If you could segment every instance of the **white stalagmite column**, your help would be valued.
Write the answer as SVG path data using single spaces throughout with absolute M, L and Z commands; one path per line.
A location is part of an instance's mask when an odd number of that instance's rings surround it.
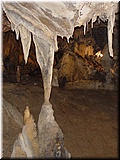
M 36 54 L 37 60 L 40 66 L 42 74 L 43 79 L 44 91 L 44 102 L 42 106 L 41 111 L 39 115 L 38 126 L 38 133 L 39 147 L 40 157 L 45 158 L 70 158 L 71 156 L 71 155 L 66 149 L 64 146 L 63 139 L 64 139 L 63 134 L 57 123 L 54 118 L 52 106 L 49 101 L 51 92 L 51 85 L 53 69 L 54 53 L 54 49 L 49 43 L 44 40 L 39 38 L 36 36 L 34 36 L 33 39 L 35 44 L 36 50 Z
M 44 91 L 44 102 L 42 106 L 41 111 L 39 115 L 38 126 L 38 131 L 39 149 L 40 157 L 45 158 L 70 158 L 71 156 L 71 155 L 66 149 L 64 146 L 63 139 L 64 139 L 63 134 L 57 123 L 54 118 L 52 106 L 49 101 L 51 92 L 51 85 L 53 69 L 54 54 L 54 50 L 53 48 L 49 43 L 42 39 L 36 36 L 33 36 L 33 39 L 35 44 L 36 50 L 36 54 L 37 60 L 40 66 L 42 74 L 43 79 Z

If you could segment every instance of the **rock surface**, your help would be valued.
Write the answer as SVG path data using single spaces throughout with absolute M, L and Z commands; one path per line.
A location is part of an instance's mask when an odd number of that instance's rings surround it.
M 32 115 L 31 114 L 28 106 L 26 106 L 26 108 L 24 112 L 24 124 L 22 128 L 22 133 L 19 134 L 18 138 L 15 142 L 13 147 L 13 151 L 11 157 L 12 158 L 56 158 L 70 158 L 71 155 L 70 154 L 66 149 L 64 146 L 63 139 L 63 134 L 57 123 L 54 119 L 52 106 L 47 104 L 46 106 L 45 103 L 42 107 L 39 117 L 38 126 L 38 130 L 37 128 Z
M 35 124 L 33 116 L 30 114 L 29 107 L 27 106 L 24 112 L 24 124 L 22 128 L 22 133 L 19 134 L 18 138 L 15 142 L 13 147 L 13 151 L 11 157 L 12 158 L 19 158 L 23 157 L 32 158 L 39 157 L 39 153 L 38 140 L 37 135 L 36 124 Z
M 70 158 L 71 156 L 69 152 L 67 152 L 66 148 L 64 146 L 63 134 L 57 123 L 54 118 L 53 113 L 52 105 L 50 103 L 49 105 L 43 104 L 39 117 L 38 126 L 38 137 L 39 141 L 40 157 L 45 158 Z
M 53 87 L 51 97 L 52 108 L 54 109 L 54 115 L 57 122 L 63 133 L 64 137 L 64 143 L 66 148 L 70 153 L 72 158 L 77 158 L 88 159 L 93 158 L 114 159 L 119 157 L 118 141 L 119 137 L 118 132 L 119 128 L 118 121 L 118 109 L 119 93 L 115 91 L 104 90 L 68 89 L 61 89 L 57 87 Z M 43 100 L 43 88 L 40 81 L 40 78 L 34 76 L 34 80 L 32 79 L 26 80 L 26 83 L 22 84 L 13 83 L 9 82 L 3 83 L 3 96 L 6 101 L 14 107 L 15 106 L 19 112 L 23 115 L 26 105 L 29 106 L 30 110 L 33 115 L 35 119 L 35 123 L 37 124 L 39 116 L 39 113 L 41 109 Z M 3 158 L 7 158 L 10 159 L 13 150 L 13 146 L 16 139 L 18 139 L 18 135 L 22 132 L 22 128 L 14 121 L 8 117 L 6 111 L 1 115 L 7 120 L 2 124 L 3 130 L 3 137 L 2 141 L 3 145 L 2 147 Z M 36 83 L 36 85 L 33 84 Z

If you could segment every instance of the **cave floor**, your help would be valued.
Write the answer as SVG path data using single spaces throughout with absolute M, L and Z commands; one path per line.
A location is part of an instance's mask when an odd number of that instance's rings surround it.
M 94 90 L 90 90 L 72 89 L 66 88 L 68 89 L 63 89 L 52 87 L 52 91 L 50 101 L 52 104 L 54 111 L 54 115 L 57 122 L 63 133 L 64 137 L 64 143 L 66 148 L 71 154 L 73 158 L 118 158 L 118 91 Z M 29 106 L 31 112 L 35 119 L 36 124 L 37 123 L 39 114 L 43 101 L 43 92 L 42 81 L 34 78 L 20 83 L 16 83 L 4 81 L 2 84 L 2 93 L 5 100 L 17 108 L 19 112 L 23 115 L 25 107 Z M 12 151 L 13 145 L 18 136 L 22 129 L 16 127 L 9 122 L 7 125 L 7 129 L 3 127 L 3 157 L 10 157 Z

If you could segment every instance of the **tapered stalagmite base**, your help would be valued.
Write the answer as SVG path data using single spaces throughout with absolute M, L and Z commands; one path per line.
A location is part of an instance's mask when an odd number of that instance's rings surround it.
M 64 146 L 63 139 L 63 134 L 61 130 L 58 125 L 54 119 L 52 105 L 50 104 L 46 104 L 48 105 L 43 104 L 42 107 L 41 111 L 39 115 L 38 126 L 38 130 L 37 130 L 35 122 L 33 116 L 30 114 L 29 107 L 27 106 L 24 113 L 24 125 L 22 129 L 22 133 L 19 134 L 18 138 L 15 142 L 13 147 L 13 151 L 11 157 L 12 158 L 36 158 L 69 158 L 71 157 L 70 152 L 69 154 Z
M 40 154 L 42 158 L 69 158 L 71 157 L 70 152 L 69 154 L 64 146 L 63 138 L 63 134 L 57 123 L 54 118 L 53 113 L 52 105 L 50 104 L 43 104 L 41 111 L 39 115 L 38 128 L 38 134 Z
M 13 147 L 13 151 L 11 157 L 12 158 L 23 158 L 21 157 L 30 158 L 28 157 L 32 158 L 37 157 L 35 158 L 39 157 L 39 152 L 38 141 L 36 125 L 34 121 L 34 119 L 32 115 L 30 113 L 29 107 L 27 106 L 24 112 L 24 124 L 22 128 L 22 133 L 19 134 L 18 138 L 15 142 Z

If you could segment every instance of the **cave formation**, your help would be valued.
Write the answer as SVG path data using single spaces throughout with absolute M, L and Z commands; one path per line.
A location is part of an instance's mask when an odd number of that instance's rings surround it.
M 88 24 L 86 33 L 84 36 L 84 26 L 79 27 L 79 26 L 75 27 L 73 34 L 69 39 L 69 43 L 66 37 L 57 36 L 58 50 L 54 53 L 53 76 L 53 80 L 52 85 L 62 88 L 71 84 L 75 84 L 77 82 L 78 86 L 76 87 L 81 89 L 83 80 L 86 84 L 91 82 L 91 85 L 94 80 L 94 84 L 98 82 L 99 84 L 99 89 L 113 89 L 117 89 L 118 83 L 117 85 L 118 75 L 118 39 L 119 25 L 118 18 L 119 14 L 117 12 L 113 36 L 113 43 L 114 57 L 110 57 L 108 49 L 107 28 L 107 22 L 108 21 L 104 22 L 98 18 L 94 23 L 94 26 L 91 30 L 91 20 Z M 42 83 L 42 77 L 41 70 L 36 58 L 35 43 L 34 45 L 33 37 L 32 39 L 27 63 L 25 63 L 23 50 L 22 47 L 21 39 L 16 40 L 15 32 L 11 31 L 10 23 L 7 17 L 3 11 L 3 81 L 15 82 L 22 83 L 27 83 L 27 79 L 31 79 L 35 77 L 39 77 Z M 92 85 L 92 88 L 97 88 L 97 86 Z M 74 64 L 79 62 L 81 66 Z M 106 83 L 110 84 L 106 88 Z M 86 87 L 87 89 L 87 84 Z
M 51 85 L 62 88 L 66 87 L 70 88 L 97 89 L 101 89 L 116 90 L 118 87 L 118 38 L 117 38 L 119 28 L 118 21 L 119 12 L 115 14 L 116 9 L 116 5 L 111 12 L 106 7 L 106 15 L 102 14 L 100 10 L 98 11 L 92 12 L 90 17 L 84 21 L 80 21 L 80 17 L 84 16 L 84 8 L 82 11 L 82 6 L 74 5 L 67 3 L 63 5 L 63 8 L 59 8 L 61 12 L 65 9 L 62 16 L 63 20 L 59 19 L 58 13 L 55 9 L 52 13 L 48 8 L 52 9 L 52 7 L 49 3 L 45 10 L 45 3 L 41 7 L 41 16 L 44 12 L 45 17 L 36 15 L 34 8 L 36 5 L 32 8 L 30 3 L 3 3 L 3 81 L 19 83 L 28 83 L 27 80 L 36 77 L 40 78 L 44 88 L 44 102 L 40 114 L 38 124 L 39 132 L 37 141 L 34 142 L 34 137 L 27 137 L 30 141 L 29 143 L 25 137 L 28 133 L 24 126 L 22 132 L 14 146 L 12 157 L 17 156 L 17 146 L 21 141 L 21 146 L 25 153 L 24 157 L 53 157 L 56 155 L 52 155 L 57 151 L 52 152 L 46 147 L 53 142 L 56 136 L 58 136 L 62 150 L 63 157 L 70 157 L 70 155 L 65 148 L 61 144 L 63 140 L 63 136 L 61 131 L 55 120 L 54 121 L 52 106 L 49 101 L 51 92 Z M 46 127 L 50 128 L 46 116 L 55 129 L 54 133 L 50 133 L 51 140 L 47 142 L 45 146 L 39 150 L 39 146 L 43 145 L 43 139 L 47 138 L 48 135 L 43 135 L 42 129 L 47 132 Z M 26 118 L 25 125 L 29 125 L 34 133 L 34 126 L 29 112 L 29 108 L 25 108 L 28 115 L 24 114 Z M 74 7 L 81 9 L 81 15 L 76 15 L 78 14 Z M 31 26 L 36 23 L 39 18 L 39 26 L 31 27 Z M 86 4 L 86 7 L 95 7 L 94 4 Z M 67 15 L 68 20 L 64 18 L 64 14 Z M 23 9 L 19 13 L 19 6 Z M 36 145 L 31 149 L 32 143 Z M 74 18 L 70 13 L 74 12 Z M 29 11 L 28 13 L 24 7 L 26 7 Z M 100 6 L 105 8 L 105 4 Z M 73 11 L 69 12 L 69 7 Z M 23 137 L 26 142 L 24 145 Z M 24 12 L 24 16 L 22 16 L 22 11 Z M 113 32 L 114 37 L 111 38 Z M 61 156 L 58 152 L 58 157 Z M 34 11 L 33 15 L 30 13 Z M 76 20 L 76 27 L 74 24 Z M 24 148 L 26 144 L 28 147 Z M 36 148 L 35 152 L 32 151 Z M 113 5 L 109 4 L 109 7 Z M 98 15 L 94 14 L 98 12 Z M 47 20 L 43 19 L 47 17 Z M 21 21 L 23 17 L 24 21 Z M 115 22 L 115 28 L 114 25 L 114 20 Z M 55 29 L 56 32 L 54 36 Z

